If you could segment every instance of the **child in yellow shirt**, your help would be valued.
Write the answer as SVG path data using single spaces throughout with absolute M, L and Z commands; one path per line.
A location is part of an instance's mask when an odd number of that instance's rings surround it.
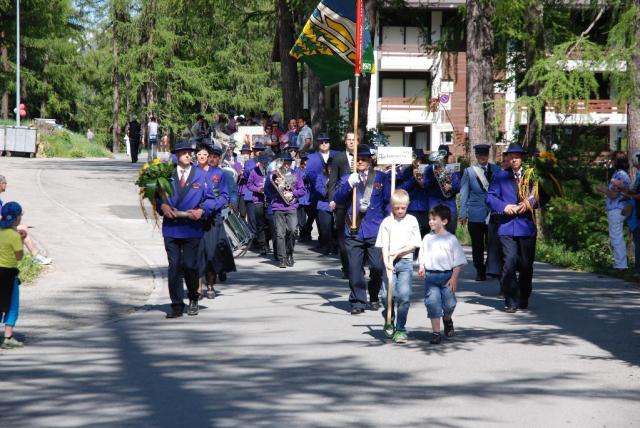
M 3 205 L 1 210 L 2 220 L 0 220 L 0 321 L 5 324 L 4 333 L 4 339 L 2 343 L 2 349 L 13 349 L 24 345 L 13 337 L 13 329 L 17 321 L 19 310 L 19 296 L 18 261 L 23 258 L 23 243 L 24 235 L 19 233 L 17 229 L 22 219 L 22 207 L 16 202 L 10 202 Z

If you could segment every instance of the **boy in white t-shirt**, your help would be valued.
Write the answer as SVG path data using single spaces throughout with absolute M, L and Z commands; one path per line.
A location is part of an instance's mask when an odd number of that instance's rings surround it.
M 425 279 L 425 296 L 424 300 L 433 330 L 430 344 L 439 344 L 442 339 L 440 328 L 440 318 L 443 318 L 445 336 L 450 337 L 454 335 L 452 316 L 457 303 L 455 295 L 457 288 L 457 281 L 462 265 L 467 263 L 463 249 L 456 237 L 447 231 L 445 227 L 451 219 L 451 212 L 449 208 L 443 205 L 437 205 L 429 211 L 429 225 L 432 231 L 424 237 L 419 253 L 419 277 Z
M 391 207 L 392 215 L 387 217 L 383 220 L 379 229 L 375 246 L 382 248 L 383 260 L 386 268 L 393 271 L 393 298 L 397 306 L 397 319 L 392 341 L 396 343 L 407 343 L 407 335 L 405 326 L 410 305 L 411 289 L 413 270 L 413 254 L 416 248 L 420 247 L 421 237 L 418 221 L 414 216 L 406 214 L 410 200 L 409 195 L 405 190 L 395 190 L 391 198 Z M 386 321 L 388 278 L 384 274 L 381 298 L 384 306 L 383 316 Z M 392 315 L 395 310 L 392 306 Z

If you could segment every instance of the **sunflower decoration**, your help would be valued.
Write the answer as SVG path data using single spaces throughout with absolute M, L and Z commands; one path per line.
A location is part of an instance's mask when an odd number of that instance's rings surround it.
M 157 198 L 163 201 L 167 201 L 173 194 L 173 187 L 171 183 L 171 177 L 174 171 L 174 167 L 172 164 L 160 161 L 160 159 L 155 159 L 151 162 L 145 163 L 139 171 L 138 177 L 135 183 L 139 189 L 139 200 L 141 211 L 146 221 L 149 216 L 144 204 L 144 200 L 147 199 L 153 208 L 151 216 L 157 226 L 159 221 L 157 211 Z

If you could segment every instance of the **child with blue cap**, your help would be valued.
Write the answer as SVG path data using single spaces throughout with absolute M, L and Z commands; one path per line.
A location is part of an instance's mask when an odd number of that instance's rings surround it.
M 17 228 L 21 221 L 23 212 L 21 206 L 16 202 L 10 202 L 3 205 L 1 210 L 2 220 L 0 220 L 0 319 L 5 325 L 2 349 L 11 349 L 24 346 L 24 345 L 13 337 L 13 329 L 17 321 L 19 309 L 19 294 L 18 263 L 23 257 L 23 236 L 18 232 Z

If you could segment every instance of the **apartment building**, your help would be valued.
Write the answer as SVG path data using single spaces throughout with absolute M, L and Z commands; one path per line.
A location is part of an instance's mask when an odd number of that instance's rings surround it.
M 374 41 L 374 55 L 377 71 L 372 77 L 369 99 L 367 129 L 378 128 L 389 137 L 390 144 L 433 150 L 441 144 L 451 144 L 454 154 L 463 155 L 467 135 L 466 62 L 462 18 L 458 9 L 466 0 L 412 0 L 404 2 L 409 8 L 380 8 Z M 627 116 L 625 106 L 618 106 L 612 99 L 611 86 L 605 78 L 604 70 L 595 70 L 600 84 L 599 99 L 572 103 L 562 111 L 552 99 L 546 104 L 545 125 L 562 128 L 564 133 L 580 132 L 580 127 L 589 126 L 596 129 L 603 137 L 608 136 L 611 147 L 615 146 L 626 133 Z M 518 129 L 527 124 L 527 112 L 516 108 L 517 93 L 516 88 L 496 84 L 497 118 L 501 124 L 498 144 L 506 144 L 514 140 Z M 352 94 L 352 82 L 343 82 L 327 89 L 326 99 L 329 106 L 347 116 Z M 425 49 L 441 41 L 446 33 L 447 53 Z M 567 68 L 577 65 L 577 60 L 567 62 Z

